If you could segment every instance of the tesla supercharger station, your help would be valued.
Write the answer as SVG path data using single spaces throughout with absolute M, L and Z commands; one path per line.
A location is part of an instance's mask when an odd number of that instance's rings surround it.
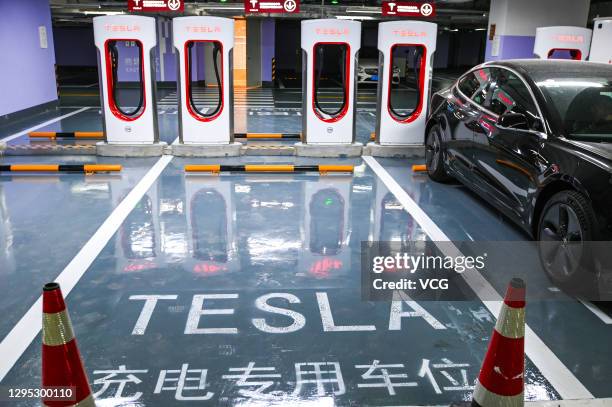
M 301 38 L 303 83 L 302 142 L 296 145 L 297 155 L 328 155 L 361 155 L 361 145 L 355 144 L 356 73 L 357 54 L 360 48 L 361 32 L 361 22 L 336 19 L 321 19 L 301 21 Z M 323 145 L 328 149 L 320 149 Z
M 180 143 L 173 146 L 173 153 L 192 155 L 239 155 L 241 143 L 234 143 L 233 124 L 233 85 L 232 64 L 234 41 L 234 19 L 205 16 L 173 18 L 173 42 L 178 55 L 179 111 L 179 137 Z
M 98 16 L 93 19 L 95 44 L 98 51 L 99 80 L 105 138 L 106 142 L 98 144 L 98 153 L 105 155 L 162 155 L 164 143 L 159 143 L 158 136 L 156 100 L 156 85 L 154 65 L 152 61 L 152 54 L 157 42 L 155 18 L 131 15 Z
M 590 51 L 589 61 L 610 64 L 612 64 L 612 17 L 607 17 L 605 18 L 598 18 L 594 19 L 594 26 Z
M 433 23 L 413 21 L 380 22 L 378 30 L 379 70 L 376 134 L 375 142 L 368 145 L 371 155 L 411 155 L 415 148 L 422 150 L 429 99 L 433 56 L 436 50 L 437 25 Z M 417 90 L 413 98 L 405 89 L 392 84 L 393 73 L 400 69 L 400 65 L 406 66 L 406 79 L 410 78 L 408 85 Z
M 586 28 L 569 26 L 554 26 L 550 27 L 537 27 L 534 48 L 534 53 L 537 58 L 544 59 L 562 59 L 587 60 L 591 44 L 592 31 Z

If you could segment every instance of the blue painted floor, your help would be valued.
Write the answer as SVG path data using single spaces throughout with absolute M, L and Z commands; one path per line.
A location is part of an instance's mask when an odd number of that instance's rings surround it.
M 92 388 L 100 405 L 160 406 L 183 405 L 258 406 L 333 406 L 446 405 L 454 401 L 469 400 L 496 319 L 480 300 L 367 302 L 361 300 L 361 241 L 390 240 L 406 244 L 429 241 L 421 227 L 362 159 L 316 160 L 356 164 L 355 175 L 184 175 L 183 166 L 188 163 L 315 163 L 312 159 L 289 157 L 246 157 L 229 159 L 172 159 L 108 241 L 66 299 Z M 66 157 L 0 157 L 0 163 L 33 162 L 111 162 L 125 165 L 121 175 L 0 175 L 0 278 L 5 293 L 0 298 L 0 337 L 4 338 L 39 297 L 43 283 L 53 281 L 159 159 L 113 159 Z M 609 356 L 612 329 L 580 303 L 554 291 L 535 265 L 528 274 L 529 260 L 525 266 L 500 262 L 483 273 L 502 296 L 509 278 L 519 272 L 537 292 L 549 292 L 549 296 L 528 302 L 528 323 L 540 338 L 595 397 L 612 397 L 612 360 Z M 381 159 L 380 163 L 452 241 L 512 241 L 529 255 L 529 238 L 460 185 L 436 185 L 423 176 L 411 174 L 409 160 Z M 236 132 L 299 132 L 302 118 L 297 114 L 281 115 L 282 110 L 237 109 Z M 0 386 L 36 387 L 40 382 L 40 334 L 25 350 Z M 554 389 L 541 371 L 528 358 L 525 397 L 530 400 L 558 399 L 563 389 Z M 40 128 L 44 130 L 99 130 L 102 124 L 96 107 Z M 170 106 L 161 108 L 161 139 L 170 142 L 176 138 L 176 113 Z M 364 143 L 374 127 L 374 117 L 366 111 L 358 113 L 358 138 Z M 53 114 L 12 127 L 3 138 L 53 118 Z M 28 143 L 22 135 L 9 143 Z M 76 111 L 65 107 L 55 117 Z M 14 405 L 39 405 L 31 399 Z M 269 111 L 270 115 L 250 114 Z

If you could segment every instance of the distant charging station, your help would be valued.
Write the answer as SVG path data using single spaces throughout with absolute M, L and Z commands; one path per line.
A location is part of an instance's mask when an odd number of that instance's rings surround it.
M 158 141 L 155 70 L 152 61 L 152 54 L 157 42 L 156 37 L 156 23 L 154 18 L 130 15 L 114 15 L 94 18 L 94 36 L 97 49 L 100 81 L 100 90 L 105 137 L 106 143 L 98 144 L 98 153 L 104 155 L 161 155 L 163 147 Z
M 355 133 L 356 82 L 356 66 L 361 37 L 361 22 L 336 19 L 322 19 L 320 20 L 306 20 L 301 22 L 301 38 L 303 74 L 303 115 L 302 142 L 296 145 L 298 155 L 326 155 L 325 150 L 330 156 L 341 155 L 361 155 L 361 146 L 354 145 Z M 324 145 L 331 148 L 321 150 Z
M 590 51 L 589 61 L 608 64 L 612 64 L 612 17 L 606 17 L 604 18 L 598 18 L 594 19 L 594 26 Z
M 537 58 L 544 59 L 555 59 L 588 60 L 591 43 L 592 31 L 586 28 L 569 26 L 552 26 L 550 27 L 541 27 L 537 28 L 534 48 L 534 54 Z
M 173 43 L 178 55 L 179 133 L 180 144 L 173 146 L 173 152 L 192 155 L 218 155 L 220 149 L 224 150 L 221 155 L 239 155 L 240 143 L 234 143 L 233 114 L 233 86 L 232 63 L 234 43 L 234 20 L 226 18 L 205 16 L 173 18 Z
M 379 23 L 378 32 L 379 70 L 376 133 L 375 142 L 369 144 L 372 155 L 404 155 L 402 147 L 422 148 L 426 122 L 427 108 L 429 100 L 433 56 L 436 50 L 437 24 L 417 21 L 394 21 Z M 395 72 L 405 72 L 405 80 L 397 84 L 392 83 Z

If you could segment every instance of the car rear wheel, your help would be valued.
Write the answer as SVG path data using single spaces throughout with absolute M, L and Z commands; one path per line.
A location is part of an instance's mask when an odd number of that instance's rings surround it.
M 440 133 L 440 128 L 438 124 L 431 127 L 428 133 L 425 146 L 425 150 L 426 166 L 429 177 L 433 180 L 439 182 L 448 182 L 451 178 L 447 173 L 444 167 L 443 156 L 443 148 L 442 139 Z
M 594 240 L 594 212 L 588 199 L 583 195 L 575 191 L 562 191 L 552 196 L 545 205 L 540 216 L 538 227 L 538 234 L 540 258 L 543 267 L 555 284 L 567 291 L 577 294 L 582 294 L 593 286 L 595 275 L 592 271 L 592 259 L 586 242 Z

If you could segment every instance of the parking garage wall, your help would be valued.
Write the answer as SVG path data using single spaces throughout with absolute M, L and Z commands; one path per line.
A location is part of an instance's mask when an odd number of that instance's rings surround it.
M 55 73 L 55 58 L 50 9 L 48 0 L 0 0 L 0 71 L 0 117 L 58 100 Z M 43 37 L 46 33 L 46 45 Z
M 571 26 L 586 27 L 591 0 L 492 0 L 489 16 L 489 28 L 487 36 L 486 53 L 485 59 L 489 61 L 494 60 L 518 58 L 532 58 L 536 31 L 537 27 L 554 26 Z M 491 35 L 491 27 L 495 25 L 495 35 Z

